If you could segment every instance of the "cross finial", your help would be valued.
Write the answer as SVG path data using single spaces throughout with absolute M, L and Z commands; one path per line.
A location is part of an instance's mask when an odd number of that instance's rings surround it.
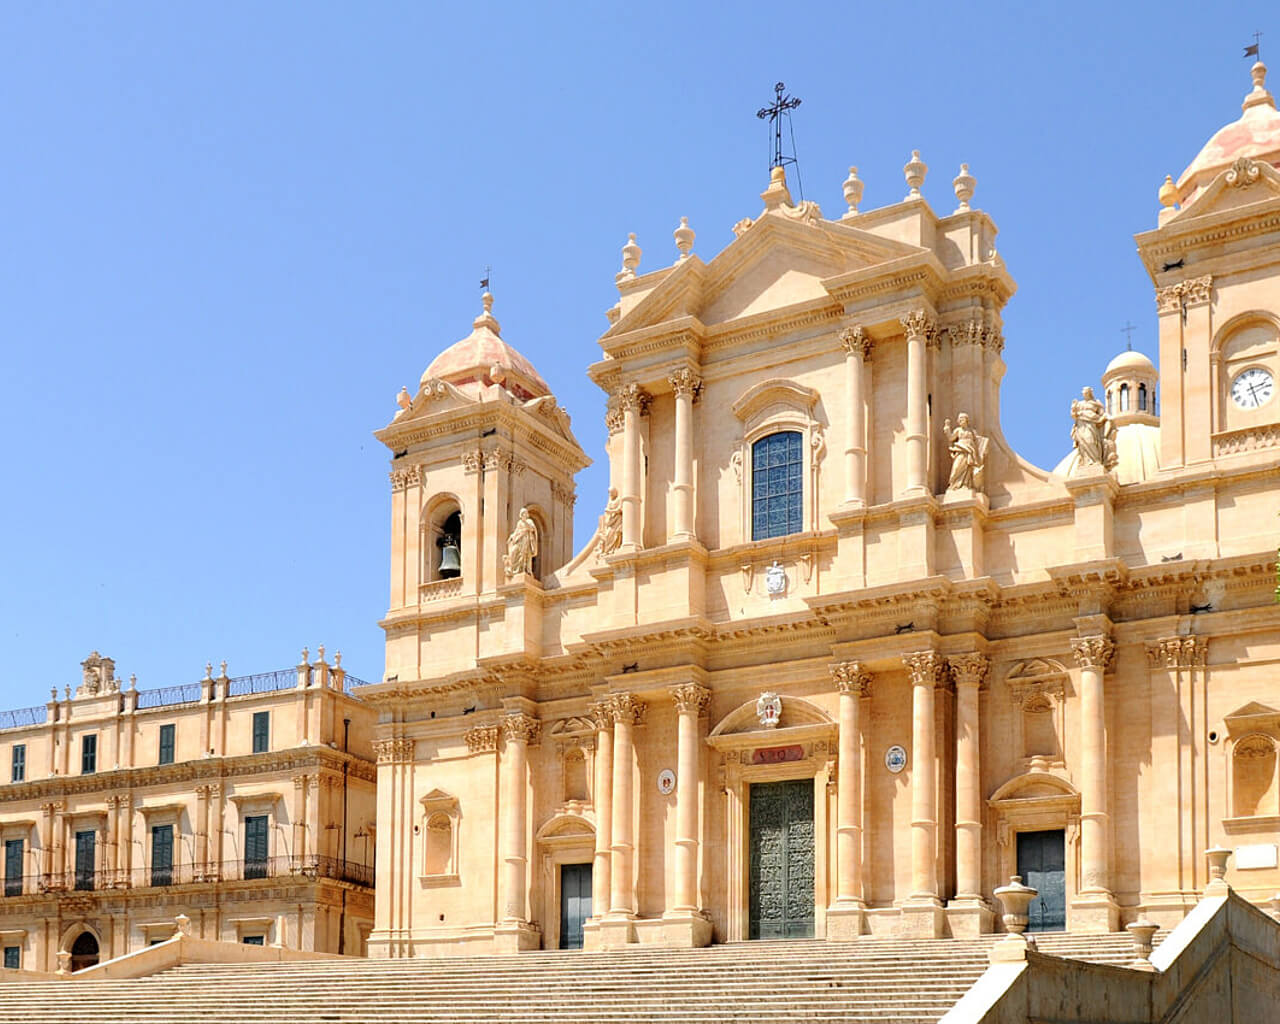
M 774 87 L 775 99 L 773 103 L 757 111 L 757 117 L 770 123 L 773 144 L 770 165 L 771 169 L 788 163 L 796 164 L 797 160 L 794 154 L 794 133 L 792 130 L 792 144 L 793 154 L 788 157 L 783 157 L 782 136 L 782 119 L 785 114 L 790 127 L 790 112 L 801 105 L 801 99 L 785 95 L 785 83 L 777 82 Z M 797 165 L 797 182 L 799 180 Z
M 1133 331 L 1137 329 L 1137 327 L 1127 320 L 1125 325 L 1119 330 L 1126 335 L 1126 345 L 1128 351 L 1132 351 L 1131 336 Z

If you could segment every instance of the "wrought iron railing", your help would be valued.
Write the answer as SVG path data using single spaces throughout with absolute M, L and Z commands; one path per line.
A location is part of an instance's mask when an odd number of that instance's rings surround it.
M 227 686 L 227 696 L 238 696 L 271 692 L 294 688 L 298 683 L 298 670 L 294 668 L 231 678 Z
M 0 711 L 0 729 L 18 728 L 43 724 L 47 721 L 48 711 L 46 705 L 37 706 L 13 710 Z
M 201 699 L 202 691 L 200 683 L 194 683 L 155 689 L 138 691 L 138 699 L 137 708 L 142 709 L 196 703 Z
M 164 867 L 156 866 L 119 870 L 72 871 L 45 873 L 6 878 L 2 890 L 5 897 L 50 893 L 99 891 L 126 888 L 151 888 L 230 881 L 291 878 L 302 880 L 332 879 L 370 888 L 374 882 L 373 866 L 339 858 L 314 856 L 278 856 L 259 860 L 233 860 L 201 864 L 183 863 Z

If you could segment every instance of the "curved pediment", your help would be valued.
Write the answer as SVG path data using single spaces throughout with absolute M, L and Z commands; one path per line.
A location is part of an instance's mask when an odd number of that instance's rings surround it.
M 775 728 L 767 728 L 761 724 L 757 714 L 757 700 L 746 702 L 724 716 L 709 734 L 709 739 L 725 736 L 748 733 L 757 733 L 762 738 L 786 729 L 804 726 L 836 726 L 835 721 L 823 708 L 803 698 L 784 696 L 779 721 Z
M 989 801 L 993 805 L 1014 800 L 1079 799 L 1079 792 L 1066 780 L 1055 774 L 1042 771 L 1030 771 L 1010 779 L 998 788 Z
M 554 816 L 540 827 L 535 838 L 540 841 L 591 838 L 595 836 L 595 828 L 591 821 L 582 815 L 570 813 L 562 813 Z
M 817 391 L 787 379 L 774 378 L 757 383 L 746 390 L 732 405 L 733 413 L 743 422 L 750 420 L 762 410 L 774 405 L 801 410 L 808 416 L 819 397 Z

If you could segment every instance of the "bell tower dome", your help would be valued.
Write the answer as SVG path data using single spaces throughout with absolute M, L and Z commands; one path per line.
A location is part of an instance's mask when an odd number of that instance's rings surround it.
M 474 665 L 477 653 L 506 653 L 507 633 L 490 627 L 501 622 L 503 595 L 513 589 L 529 592 L 535 605 L 544 579 L 572 557 L 574 474 L 591 463 L 572 433 L 569 418 L 531 362 L 502 338 L 488 291 L 471 333 L 439 354 L 422 375 L 415 394 L 403 388 L 397 397 L 399 410 L 388 425 L 374 434 L 391 450 L 392 519 L 390 608 L 383 625 L 387 632 L 387 674 L 404 682 L 420 677 L 430 641 L 432 672 Z M 493 607 L 483 617 L 464 611 L 484 599 Z M 510 562 L 509 540 L 519 530 L 517 562 Z M 535 624 L 537 615 L 520 617 Z

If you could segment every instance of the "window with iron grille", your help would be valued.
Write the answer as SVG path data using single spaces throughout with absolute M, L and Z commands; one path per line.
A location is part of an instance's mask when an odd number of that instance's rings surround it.
M 82 737 L 82 774 L 92 774 L 96 772 L 97 735 L 87 735 Z
M 800 532 L 803 528 L 802 517 L 803 474 L 802 435 L 793 430 L 773 434 L 756 441 L 752 446 L 752 539 L 759 540 Z
M 25 771 L 26 753 L 25 744 L 15 744 L 12 749 L 12 761 L 11 782 L 20 782 L 25 780 Z
M 254 713 L 252 723 L 252 753 L 268 752 L 269 748 L 270 711 L 260 711 Z
M 160 725 L 159 734 L 159 741 L 158 764 L 162 765 L 173 764 L 175 760 L 175 740 L 176 728 L 174 724 Z

